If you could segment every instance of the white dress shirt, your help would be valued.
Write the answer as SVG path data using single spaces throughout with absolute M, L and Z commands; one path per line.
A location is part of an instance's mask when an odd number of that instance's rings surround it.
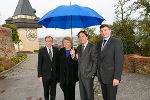
M 88 39 L 87 42 L 85 44 L 81 44 L 84 45 L 84 51 L 88 43 Z
M 108 41 L 110 37 L 110 36 L 104 39 L 103 37 L 103 41 L 101 47 L 101 52 L 103 50 Z M 104 45 L 104 40 L 106 40 L 105 44 Z

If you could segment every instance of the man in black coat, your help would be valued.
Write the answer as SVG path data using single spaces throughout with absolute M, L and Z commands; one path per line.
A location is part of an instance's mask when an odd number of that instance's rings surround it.
M 56 77 L 57 70 L 56 65 L 57 61 L 58 49 L 52 46 L 53 42 L 53 38 L 50 36 L 46 36 L 45 38 L 45 42 L 46 46 L 40 49 L 39 48 L 38 61 L 38 78 L 40 82 L 43 82 L 44 94 L 44 96 L 45 100 L 49 100 L 49 93 L 50 95 L 50 100 L 55 100 L 56 94 L 56 93 L 57 75 Z M 50 94 L 49 92 L 50 90 Z
M 121 77 L 123 65 L 124 59 L 123 52 L 123 48 L 122 41 L 118 39 L 112 37 L 111 34 L 111 30 L 109 26 L 110 25 L 104 24 L 100 26 L 100 32 L 103 38 L 103 40 L 102 40 L 97 43 L 98 61 L 98 78 L 101 84 L 102 90 L 102 92 L 104 100 L 116 100 L 117 89 L 117 85 L 118 87 L 120 80 L 121 82 Z

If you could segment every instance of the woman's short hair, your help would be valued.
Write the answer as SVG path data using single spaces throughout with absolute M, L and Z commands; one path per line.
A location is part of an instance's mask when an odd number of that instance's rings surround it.
M 66 40 L 70 41 L 72 47 L 72 39 L 69 37 L 64 37 L 62 41 L 62 43 L 64 46 L 63 41 Z

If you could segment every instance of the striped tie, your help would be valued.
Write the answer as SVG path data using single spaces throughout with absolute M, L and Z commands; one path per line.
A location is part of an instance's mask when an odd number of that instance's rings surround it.
M 52 55 L 51 48 L 49 48 L 49 53 L 50 59 L 52 62 Z

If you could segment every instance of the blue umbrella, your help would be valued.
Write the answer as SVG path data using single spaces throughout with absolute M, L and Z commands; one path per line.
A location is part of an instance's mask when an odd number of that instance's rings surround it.
M 67 29 L 71 29 L 71 38 L 72 36 L 72 28 L 86 28 L 90 26 L 98 25 L 102 25 L 101 24 L 104 20 L 104 18 L 95 11 L 93 9 L 86 7 L 79 6 L 75 4 L 76 5 L 62 5 L 57 7 L 57 8 L 50 11 L 43 16 L 37 23 L 38 24 L 45 26 L 47 28 L 56 28 Z

